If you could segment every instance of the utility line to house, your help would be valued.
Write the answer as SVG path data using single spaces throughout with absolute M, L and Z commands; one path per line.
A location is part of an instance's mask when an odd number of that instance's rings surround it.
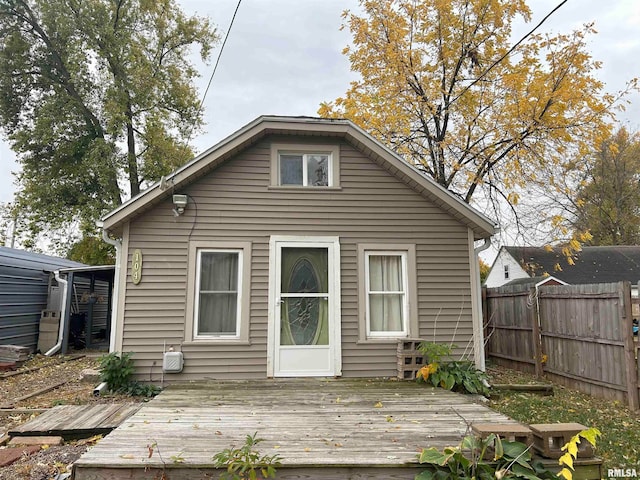
M 200 113 L 216 72 L 219 63 L 226 44 L 228 39 L 236 17 L 238 11 L 241 4 L 242 0 L 238 0 L 237 4 L 224 39 L 216 60 L 212 73 L 210 77 L 206 88 L 204 92 L 196 114 L 196 118 Z M 187 140 L 188 143 L 191 138 L 193 131 L 193 124 Z
M 530 36 L 541 26 L 558 10 L 569 0 L 564 0 L 552 10 L 532 29 L 519 40 L 503 55 L 489 66 L 482 74 L 463 89 L 450 103 L 450 105 L 459 99 L 463 94 L 477 83 L 483 78 L 496 66 L 506 58 L 523 42 Z

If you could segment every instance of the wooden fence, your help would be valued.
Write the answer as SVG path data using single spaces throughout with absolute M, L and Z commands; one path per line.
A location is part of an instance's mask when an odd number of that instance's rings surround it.
M 626 402 L 633 411 L 638 409 L 638 347 L 632 331 L 632 304 L 630 284 L 626 281 L 621 283 L 571 286 L 542 286 L 538 288 L 518 285 L 487 289 L 484 293 L 484 303 L 487 346 L 487 355 L 501 364 L 547 377 L 555 382 L 599 397 Z

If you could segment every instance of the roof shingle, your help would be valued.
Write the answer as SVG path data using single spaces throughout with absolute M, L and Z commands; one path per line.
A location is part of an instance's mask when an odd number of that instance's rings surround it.
M 584 247 L 572 257 L 575 265 L 570 265 L 560 248 L 554 248 L 550 251 L 543 247 L 516 247 L 510 246 L 505 248 L 513 258 L 517 260 L 531 276 L 551 275 L 570 284 L 606 283 L 621 281 L 629 281 L 634 284 L 640 280 L 640 246 L 602 246 Z

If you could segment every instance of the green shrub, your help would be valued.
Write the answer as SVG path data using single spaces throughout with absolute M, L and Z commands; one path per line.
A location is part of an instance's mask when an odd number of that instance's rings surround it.
M 131 353 L 124 353 L 120 354 L 112 352 L 104 355 L 100 359 L 100 377 L 101 381 L 106 382 L 109 390 L 113 392 L 117 392 L 127 387 L 130 383 L 134 371 L 134 367 Z
M 476 369 L 473 363 L 466 361 L 452 361 L 437 365 L 429 364 L 421 369 L 418 373 L 418 381 L 428 383 L 434 386 L 461 393 L 489 395 L 489 389 L 484 382 L 488 379 L 484 372 Z
M 109 391 L 134 396 L 152 397 L 156 395 L 160 392 L 160 388 L 151 384 L 145 384 L 131 380 L 134 372 L 134 367 L 132 357 L 132 353 L 123 353 L 119 355 L 113 352 L 100 357 L 100 380 L 107 383 Z
M 474 363 L 467 361 L 442 361 L 442 357 L 449 357 L 452 351 L 453 345 L 440 344 L 429 342 L 422 342 L 419 347 L 420 352 L 424 354 L 429 363 L 420 369 L 417 376 L 417 381 L 428 383 L 434 386 L 461 393 L 480 394 L 488 396 L 489 392 L 487 375 L 483 372 L 475 368 Z
M 440 363 L 443 357 L 449 357 L 452 353 L 453 348 L 457 345 L 450 344 L 446 344 L 431 342 L 421 342 L 418 347 L 418 349 L 427 359 L 427 363 Z
M 147 384 L 139 382 L 132 381 L 125 387 L 117 393 L 122 393 L 127 395 L 141 397 L 147 397 L 147 398 L 156 396 L 162 390 L 158 386 L 151 384 Z

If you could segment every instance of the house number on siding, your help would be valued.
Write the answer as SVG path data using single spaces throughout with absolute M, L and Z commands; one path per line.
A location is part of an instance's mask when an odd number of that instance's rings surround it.
M 133 254 L 132 263 L 132 272 L 131 274 L 133 283 L 136 285 L 140 283 L 142 275 L 142 254 L 140 249 L 136 249 Z

